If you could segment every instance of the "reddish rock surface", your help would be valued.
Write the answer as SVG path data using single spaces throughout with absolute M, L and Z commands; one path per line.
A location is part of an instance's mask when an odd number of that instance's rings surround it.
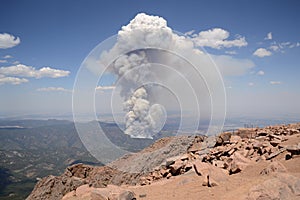
M 139 153 L 125 156 L 114 162 L 110 166 L 100 167 L 94 167 L 81 164 L 68 167 L 63 175 L 57 177 L 49 176 L 38 182 L 28 199 L 116 199 L 198 199 L 246 199 L 251 200 L 274 199 L 300 199 L 300 123 L 296 124 L 271 126 L 263 128 L 247 129 L 241 129 L 232 133 L 223 133 L 216 137 L 207 138 L 200 136 L 193 137 L 185 136 L 161 139 Z

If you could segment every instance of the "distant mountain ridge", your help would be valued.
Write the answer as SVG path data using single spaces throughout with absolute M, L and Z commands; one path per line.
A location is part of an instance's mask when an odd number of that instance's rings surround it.
M 24 199 L 30 192 L 36 182 L 36 180 L 49 174 L 58 175 L 62 173 L 67 166 L 79 163 L 83 163 L 93 165 L 103 165 L 98 161 L 86 150 L 79 137 L 74 123 L 67 120 L 57 120 L 53 119 L 47 120 L 6 120 L 0 119 L 0 126 L 11 127 L 11 128 L 0 128 L 0 175 L 1 179 L 0 184 L 0 200 L 5 199 L 10 195 L 13 195 L 9 198 L 15 200 Z M 123 133 L 116 124 L 93 121 L 93 122 L 80 123 L 88 127 L 94 123 L 100 123 L 108 138 L 116 145 L 126 150 L 136 152 L 153 143 L 155 141 L 146 139 L 142 143 L 140 139 L 132 139 Z M 166 136 L 166 131 L 162 136 Z M 21 128 L 12 128 L 13 127 L 23 127 Z M 89 130 L 93 132 L 96 130 Z

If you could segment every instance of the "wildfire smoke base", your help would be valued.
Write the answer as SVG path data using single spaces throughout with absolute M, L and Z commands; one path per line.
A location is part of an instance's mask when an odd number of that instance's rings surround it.
M 160 17 L 138 14 L 127 26 L 123 26 L 118 34 L 100 43 L 86 58 L 78 71 L 73 91 L 73 115 L 77 131 L 83 143 L 93 156 L 103 163 L 107 164 L 125 154 L 131 153 L 122 149 L 109 140 L 99 123 L 93 124 L 93 131 L 79 122 L 83 112 L 92 120 L 98 120 L 96 114 L 95 95 L 99 80 L 108 75 L 115 78 L 114 89 L 110 99 L 111 105 L 110 112 L 115 118 L 115 106 L 123 105 L 124 123 L 124 133 L 136 138 L 151 138 L 162 129 L 167 118 L 170 110 L 177 110 L 181 113 L 187 112 L 192 115 L 192 123 L 188 122 L 181 114 L 180 126 L 176 134 L 184 133 L 183 127 L 191 124 L 189 132 L 193 134 L 198 132 L 200 119 L 210 119 L 207 130 L 205 135 L 215 135 L 222 130 L 226 112 L 225 90 L 222 78 L 217 67 L 212 60 L 209 54 L 197 47 L 189 37 L 174 31 L 167 26 L 167 21 Z M 178 102 L 175 108 L 169 102 Z M 158 84 L 162 87 L 154 87 Z M 175 95 L 176 101 L 172 100 Z M 162 86 L 167 89 L 163 91 Z

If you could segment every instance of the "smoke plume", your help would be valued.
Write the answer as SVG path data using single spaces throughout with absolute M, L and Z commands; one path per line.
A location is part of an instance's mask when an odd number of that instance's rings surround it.
M 155 81 L 155 74 L 151 70 L 151 65 L 148 60 L 145 47 L 157 46 L 159 45 L 163 48 L 169 48 L 172 38 L 172 32 L 170 28 L 168 28 L 165 20 L 156 16 L 149 16 L 145 14 L 139 14 L 126 26 L 122 27 L 122 30 L 118 34 L 118 42 L 109 53 L 109 55 L 116 54 L 121 54 L 122 50 L 127 53 L 118 57 L 113 63 L 112 72 L 123 79 L 121 86 L 121 95 L 124 99 L 124 109 L 127 113 L 125 117 L 125 122 L 126 128 L 124 133 L 136 138 L 152 138 L 162 127 L 165 120 L 165 112 L 163 106 L 151 102 L 147 90 L 151 90 L 151 87 L 143 86 L 143 83 L 148 80 Z M 134 69 L 134 73 L 130 71 Z M 162 41 L 166 41 L 163 44 Z
M 180 98 L 180 106 L 198 114 L 200 109 L 202 113 L 209 113 L 210 101 L 211 95 L 209 92 L 215 88 L 207 88 L 207 84 L 211 87 L 221 84 L 219 74 L 215 70 L 210 58 L 201 51 L 189 36 L 180 35 L 176 33 L 169 28 L 165 19 L 157 16 L 150 16 L 142 13 L 139 14 L 118 32 L 117 41 L 111 49 L 102 53 L 100 58 L 96 58 L 98 66 L 87 66 L 91 71 L 95 71 L 99 65 L 103 68 L 108 67 L 107 70 L 117 76 L 121 90 L 120 94 L 124 101 L 125 121 L 126 128 L 124 132 L 132 137 L 141 138 L 152 138 L 163 126 L 166 116 L 165 108 L 169 104 L 169 99 L 165 96 L 161 99 L 157 88 L 152 87 L 151 83 L 159 83 L 166 86 Z M 190 120 L 190 123 L 199 124 L 199 117 L 194 120 Z M 215 91 L 212 95 L 219 95 Z M 209 77 L 209 79 L 203 79 L 203 77 Z M 202 104 L 197 103 L 201 100 Z M 201 74 L 198 73 L 201 68 Z M 157 102 L 160 97 L 160 103 Z M 159 63 L 160 65 L 154 63 Z

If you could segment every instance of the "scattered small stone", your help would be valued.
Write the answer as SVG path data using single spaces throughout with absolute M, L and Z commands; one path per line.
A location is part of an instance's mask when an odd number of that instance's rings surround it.
M 171 174 L 174 176 L 178 175 L 180 174 L 180 170 L 184 167 L 182 163 L 183 162 L 176 161 L 175 163 L 169 166 Z
M 292 155 L 289 151 L 285 156 L 285 160 L 288 160 L 292 158 Z
M 140 198 L 144 198 L 148 195 L 144 194 L 140 194 L 139 196 Z

